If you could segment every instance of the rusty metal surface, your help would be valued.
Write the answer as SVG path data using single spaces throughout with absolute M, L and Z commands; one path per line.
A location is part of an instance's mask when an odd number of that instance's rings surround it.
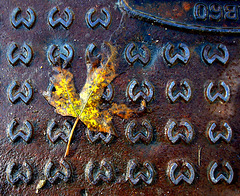
M 240 75 L 239 58 L 240 54 L 239 21 L 239 2 L 235 1 L 170 1 L 142 1 L 126 0 L 112 1 L 108 0 L 84 1 L 71 0 L 53 1 L 38 1 L 34 0 L 16 1 L 0 1 L 0 25 L 1 29 L 0 40 L 0 125 L 1 129 L 0 140 L 0 171 L 0 195 L 28 195 L 35 194 L 37 185 L 40 180 L 46 179 L 46 184 L 37 193 L 41 195 L 204 195 L 239 195 L 240 155 L 240 139 L 239 135 L 240 101 L 239 85 Z M 103 98 L 103 104 L 109 104 L 113 101 L 126 104 L 131 108 L 140 108 L 142 100 L 146 102 L 146 109 L 141 116 L 125 120 L 115 117 L 113 121 L 118 137 L 109 134 L 93 133 L 87 130 L 84 124 L 79 123 L 72 142 L 69 156 L 63 159 L 69 132 L 74 121 L 72 117 L 63 117 L 57 114 L 44 98 L 42 92 L 53 88 L 49 82 L 53 64 L 59 64 L 73 73 L 76 86 L 79 92 L 84 84 L 86 77 L 85 54 L 87 49 L 90 55 L 97 55 L 104 41 L 109 41 L 118 48 L 119 75 L 114 81 Z M 164 16 L 173 23 L 184 22 L 189 28 L 161 22 Z M 193 12 L 200 3 L 202 7 L 204 12 Z M 217 31 L 205 30 L 206 26 L 217 27 Z M 199 25 L 200 31 L 193 26 Z M 151 17 L 157 17 L 154 22 Z M 232 11 L 236 7 L 236 12 Z

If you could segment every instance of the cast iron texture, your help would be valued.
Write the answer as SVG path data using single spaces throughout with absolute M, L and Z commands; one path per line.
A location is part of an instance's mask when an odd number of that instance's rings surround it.
M 176 29 L 132 18 L 130 12 L 126 13 L 123 8 L 119 9 L 119 2 L 108 0 L 79 1 L 75 0 L 49 1 L 45 0 L 41 1 L 30 0 L 18 1 L 0 1 L 0 25 L 1 29 L 0 40 L 0 125 L 1 129 L 0 136 L 1 155 L 0 170 L 0 194 L 5 195 L 33 195 L 40 180 L 47 179 L 46 185 L 38 191 L 40 195 L 232 195 L 239 195 L 239 163 L 240 139 L 239 135 L 240 101 L 239 85 L 240 75 L 239 61 L 240 41 L 238 35 L 193 32 L 183 29 Z M 103 41 L 109 41 L 118 48 L 118 73 L 122 73 L 113 81 L 114 95 L 113 102 L 126 104 L 131 108 L 138 108 L 144 99 L 147 106 L 141 116 L 125 120 L 115 117 L 113 121 L 118 137 L 107 138 L 105 142 L 95 141 L 86 131 L 85 125 L 79 123 L 74 134 L 69 156 L 62 161 L 66 146 L 63 133 L 61 138 L 55 141 L 56 129 L 51 129 L 54 122 L 60 131 L 64 129 L 67 134 L 75 119 L 68 117 L 62 117 L 54 112 L 54 108 L 47 103 L 42 94 L 48 87 L 53 65 L 49 56 L 53 45 L 58 46 L 65 56 L 62 61 L 56 58 L 60 64 L 65 60 L 66 68 L 74 74 L 75 84 L 79 93 L 86 80 L 85 51 L 89 44 L 95 43 L 98 51 Z M 220 126 L 225 122 L 231 127 L 232 135 L 228 142 L 222 139 L 215 143 L 211 141 L 210 132 L 226 135 L 230 130 Z M 223 180 L 216 184 L 211 181 L 211 173 L 214 163 L 220 165 L 212 177 L 216 178 L 222 173 L 228 178 L 233 173 L 233 178 L 229 184 Z M 135 133 L 142 130 L 147 136 L 138 141 L 134 140 Z M 175 142 L 168 134 L 175 136 L 180 133 L 189 136 L 187 140 L 184 136 Z M 177 179 L 182 173 L 191 179 L 177 183 Z M 159 13 L 164 9 L 170 12 L 175 9 L 168 3 L 166 7 L 159 7 Z M 100 164 L 105 165 L 98 182 L 97 176 Z M 59 6 L 60 14 L 55 14 L 52 22 L 51 15 Z M 15 138 L 17 130 L 22 130 L 22 137 Z M 55 168 L 59 169 L 58 176 L 63 177 L 55 180 L 53 175 L 57 173 Z M 26 84 L 26 90 L 22 85 L 22 95 L 16 81 L 21 85 Z M 18 62 L 16 57 L 22 50 L 24 51 Z M 232 171 L 223 164 L 227 162 L 231 165 Z M 214 54 L 220 57 L 211 63 Z M 209 129 L 214 122 L 218 126 L 214 129 Z M 18 6 L 22 12 L 15 17 Z M 192 10 L 194 5 L 190 2 L 188 11 Z M 225 82 L 230 91 L 222 85 L 221 81 Z M 217 48 L 220 44 L 225 45 L 225 49 Z M 172 131 L 174 123 L 180 126 Z M 62 47 L 66 44 L 70 45 L 67 50 Z M 19 48 L 14 51 L 14 42 Z M 56 22 L 60 16 L 66 21 L 60 20 Z M 206 90 L 210 90 L 211 100 Z M 134 86 L 136 80 L 140 86 Z M 179 52 L 178 58 L 172 59 Z M 211 81 L 215 87 L 210 88 Z M 67 58 L 68 52 L 72 58 Z M 134 132 L 134 122 L 137 126 Z M 58 50 L 54 55 L 60 54 Z M 220 87 L 216 87 L 219 81 Z M 215 101 L 214 95 L 218 95 Z M 110 104 L 104 100 L 104 104 Z M 182 80 L 183 86 L 179 85 Z M 95 14 L 93 8 L 97 9 Z M 27 13 L 28 8 L 32 9 Z

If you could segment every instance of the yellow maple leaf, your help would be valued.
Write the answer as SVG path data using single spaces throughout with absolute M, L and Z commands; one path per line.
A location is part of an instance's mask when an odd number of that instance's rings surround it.
M 55 74 L 50 78 L 51 83 L 53 84 L 56 90 L 51 93 L 45 92 L 43 94 L 44 96 L 51 105 L 55 107 L 55 111 L 63 116 L 69 116 L 76 117 L 76 120 L 72 129 L 69 139 L 67 149 L 65 155 L 66 157 L 69 153 L 69 149 L 72 136 L 75 128 L 80 119 L 91 131 L 97 131 L 110 133 L 114 133 L 112 122 L 112 117 L 114 114 L 119 116 L 123 118 L 129 118 L 133 114 L 133 110 L 130 109 L 124 104 L 117 105 L 115 102 L 109 110 L 100 110 L 100 103 L 102 95 L 104 91 L 105 87 L 107 87 L 117 75 L 115 70 L 116 64 L 114 63 L 116 54 L 116 49 L 112 45 L 108 44 L 111 50 L 111 54 L 108 58 L 101 61 L 99 66 L 98 66 L 87 61 L 87 79 L 79 95 L 76 91 L 73 79 L 73 74 L 66 70 L 59 67 L 54 67 Z

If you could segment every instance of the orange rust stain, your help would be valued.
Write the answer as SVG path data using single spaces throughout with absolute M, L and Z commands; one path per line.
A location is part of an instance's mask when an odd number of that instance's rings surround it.
M 186 13 L 187 12 L 189 11 L 191 7 L 190 3 L 186 2 L 184 2 L 183 1 L 182 6 Z

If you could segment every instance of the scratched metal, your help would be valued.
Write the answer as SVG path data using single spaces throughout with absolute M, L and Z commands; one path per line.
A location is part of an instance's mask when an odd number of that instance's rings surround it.
M 0 2 L 0 125 L 0 195 L 34 195 L 39 181 L 46 180 L 46 184 L 37 192 L 41 195 L 240 195 L 239 181 L 240 171 L 240 72 L 239 1 L 200 1 L 110 0 L 79 1 L 75 0 L 25 0 L 21 1 L 7 0 Z M 72 141 L 69 157 L 63 159 L 68 138 L 74 119 L 70 117 L 63 117 L 55 113 L 53 107 L 49 105 L 42 95 L 43 91 L 51 93 L 54 88 L 49 80 L 53 66 L 59 66 L 72 72 L 78 93 L 86 81 L 86 63 L 101 58 L 101 46 L 104 41 L 109 41 L 118 48 L 117 71 L 119 75 L 105 91 L 102 101 L 103 107 L 107 107 L 112 103 L 125 103 L 128 107 L 138 109 L 139 114 L 127 120 L 116 117 L 112 119 L 117 135 L 88 131 L 83 123 L 79 122 Z

